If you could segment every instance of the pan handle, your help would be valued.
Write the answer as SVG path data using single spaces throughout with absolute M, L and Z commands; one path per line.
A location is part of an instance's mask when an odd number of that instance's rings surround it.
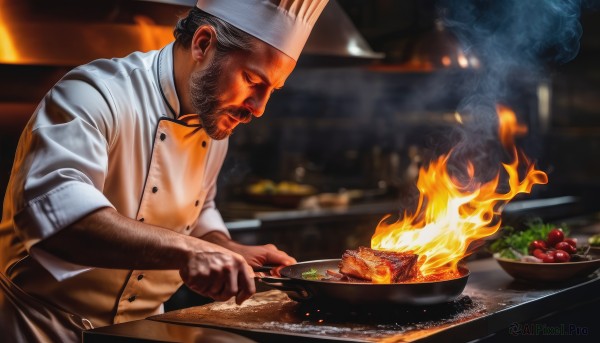
M 290 278 L 267 276 L 256 276 L 255 279 L 258 282 L 273 288 L 280 290 L 284 292 L 292 299 L 298 301 L 305 301 L 310 299 L 313 297 L 312 293 L 302 286 L 294 282 Z

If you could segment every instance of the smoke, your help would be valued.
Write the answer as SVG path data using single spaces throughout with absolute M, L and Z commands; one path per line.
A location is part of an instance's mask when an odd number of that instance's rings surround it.
M 494 106 L 498 103 L 503 103 L 511 107 L 510 99 L 514 99 L 519 85 L 526 83 L 534 84 L 544 78 L 553 67 L 571 61 L 579 52 L 582 27 L 579 21 L 582 6 L 590 6 L 592 2 L 588 0 L 441 0 L 440 5 L 440 12 L 446 27 L 458 37 L 466 53 L 478 56 L 482 68 L 477 74 L 477 80 L 458 106 L 459 113 L 468 115 L 471 119 L 458 134 L 465 144 L 461 144 L 454 150 L 459 160 L 466 158 L 484 163 L 496 160 L 492 165 L 497 165 L 498 156 L 494 156 L 489 147 L 493 141 L 497 141 L 497 117 Z
M 486 62 L 486 66 L 492 76 L 500 77 L 500 82 L 507 70 L 527 68 L 533 72 L 540 72 L 547 62 L 565 63 L 573 59 L 578 53 L 582 29 L 579 19 L 581 10 L 582 0 L 477 0 L 451 1 L 443 1 L 448 4 L 442 11 L 447 27 L 451 29 L 468 49 L 474 49 L 481 59 Z M 490 81 L 491 89 L 501 86 Z

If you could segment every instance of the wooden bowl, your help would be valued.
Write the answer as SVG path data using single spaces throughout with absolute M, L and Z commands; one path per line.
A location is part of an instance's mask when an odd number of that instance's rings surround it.
M 559 282 L 577 278 L 584 277 L 596 271 L 600 266 L 600 256 L 593 256 L 594 260 L 588 261 L 557 263 L 545 263 L 523 262 L 510 259 L 495 257 L 500 266 L 511 276 L 516 279 L 537 282 Z
M 600 257 L 600 246 L 590 246 L 590 248 L 589 253 L 593 255 L 599 255 Z

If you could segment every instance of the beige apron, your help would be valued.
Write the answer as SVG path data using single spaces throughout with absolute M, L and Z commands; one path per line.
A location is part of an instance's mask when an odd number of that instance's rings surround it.
M 12 337 L 4 337 L 9 342 L 72 342 L 79 341 L 80 331 L 93 328 L 88 320 L 60 309 L 55 306 L 50 305 L 27 294 L 17 286 L 2 273 L 0 273 L 0 301 L 2 308 L 2 317 L 0 321 L 0 332 L 12 333 Z
M 144 318 L 163 312 L 163 303 L 183 284 L 177 270 L 120 270 L 96 268 L 59 282 L 54 279 L 34 258 L 26 256 L 6 270 L 6 276 L 1 278 L 4 297 L 0 299 L 0 310 L 2 314 L 9 313 L 0 328 L 0 332 L 15 330 L 14 342 L 69 342 L 78 341 L 82 330 Z M 206 159 L 211 141 L 200 127 L 196 116 L 189 115 L 178 121 L 165 118 L 159 121 L 155 136 L 152 156 L 136 220 L 166 228 L 189 236 L 199 215 L 207 193 L 203 186 Z

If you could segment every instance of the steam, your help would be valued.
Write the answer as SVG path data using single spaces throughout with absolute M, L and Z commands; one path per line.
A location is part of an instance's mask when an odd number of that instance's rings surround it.
M 497 138 L 497 117 L 495 111 L 495 103 L 503 103 L 511 107 L 510 99 L 518 96 L 518 86 L 527 83 L 534 85 L 543 79 L 552 67 L 572 60 L 578 54 L 582 29 L 579 19 L 582 6 L 586 2 L 581 0 L 464 0 L 460 1 L 442 0 L 440 9 L 446 27 L 459 38 L 467 54 L 472 54 L 478 57 L 482 66 L 477 80 L 458 106 L 459 113 L 468 115 L 471 119 L 459 134 L 464 144 L 460 144 L 455 150 L 456 155 L 472 160 L 485 162 L 492 159 L 497 161 L 498 156 L 493 156 L 488 148 Z M 517 110 L 517 115 L 526 115 Z

